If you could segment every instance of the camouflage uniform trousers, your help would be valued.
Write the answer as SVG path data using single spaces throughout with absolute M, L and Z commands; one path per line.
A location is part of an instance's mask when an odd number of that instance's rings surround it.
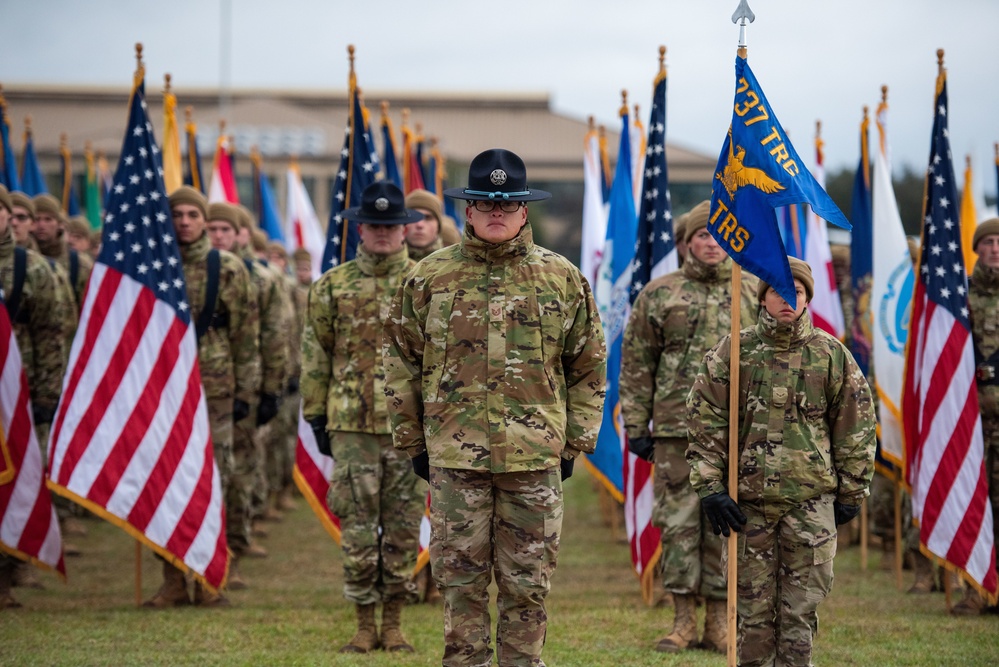
M 557 562 L 563 514 L 563 492 L 559 467 L 543 470 L 512 473 L 498 473 L 431 467 L 431 532 L 430 555 L 431 571 L 444 599 L 444 667 L 478 667 L 492 664 L 488 587 L 494 574 L 498 588 L 497 658 L 499 666 L 543 666 L 541 655 L 545 640 L 548 616 L 544 603 Z
M 240 555 L 246 547 L 245 538 L 248 534 L 239 532 L 238 528 L 241 524 L 244 513 L 240 488 L 240 463 L 235 452 L 235 425 L 233 421 L 233 398 L 208 399 L 207 403 L 210 427 L 216 463 L 220 472 L 222 496 L 225 503 L 228 548 L 236 555 Z M 241 420 L 240 425 L 253 417 Z
M 426 484 L 414 474 L 408 455 L 393 448 L 391 436 L 362 433 L 332 432 L 330 436 L 333 458 L 336 463 L 327 497 L 328 506 L 341 521 L 341 544 L 344 572 L 344 596 L 348 601 L 361 605 L 415 596 L 416 590 L 413 575 L 418 554 L 420 522 L 425 508 Z
M 762 506 L 755 503 L 739 503 L 748 520 L 738 539 L 738 643 L 739 663 L 742 667 L 779 665 L 791 667 L 811 665 L 812 641 L 818 630 L 817 606 L 830 592 L 833 581 L 833 560 L 836 553 L 837 537 L 833 506 L 834 494 L 825 494 L 802 503 L 792 505 L 779 503 Z
M 300 394 L 296 393 L 285 394 L 277 416 L 272 423 L 272 438 L 267 450 L 267 483 L 271 493 L 278 493 L 293 486 L 293 479 L 292 474 L 297 436 L 298 416 L 301 405 Z
M 250 519 L 255 520 L 260 519 L 267 509 L 271 488 L 269 471 L 273 456 L 272 449 L 273 445 L 275 420 L 273 419 L 266 424 L 253 429 L 252 441 L 255 461 L 252 484 L 250 488 Z
M 870 489 L 870 497 L 867 502 L 871 512 L 872 533 L 880 537 L 884 540 L 894 540 L 894 481 L 877 472 L 873 477 Z M 919 551 L 919 528 L 913 524 L 911 516 L 911 497 L 904 489 L 900 489 L 901 499 L 901 509 L 900 516 L 902 536 L 904 551 Z
M 725 539 L 715 535 L 701 509 L 699 496 L 689 482 L 690 468 L 685 457 L 687 438 L 656 438 L 655 454 L 654 491 L 656 502 L 652 517 L 654 525 L 661 530 L 662 550 L 660 564 L 663 586 L 668 591 L 681 594 L 696 594 L 712 600 L 727 600 L 726 574 L 724 563 Z

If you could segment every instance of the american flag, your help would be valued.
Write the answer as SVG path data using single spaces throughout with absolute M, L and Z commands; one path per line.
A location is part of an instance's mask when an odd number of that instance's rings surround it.
M 630 300 L 633 304 L 642 289 L 652 279 L 676 270 L 678 264 L 670 199 L 665 139 L 666 119 L 666 91 L 667 77 L 661 49 L 660 72 L 656 75 L 646 144 L 640 212 L 637 221 L 637 231 L 632 270 Z M 624 456 L 625 518 L 633 565 L 643 581 L 643 589 L 650 589 L 660 546 L 660 531 L 651 522 L 655 499 L 653 489 L 653 465 L 627 451 Z
M 322 264 L 324 271 L 354 258 L 359 238 L 356 222 L 346 220 L 341 214 L 345 209 L 360 202 L 361 191 L 377 179 L 380 168 L 356 85 L 352 71 L 350 89 L 351 111 L 343 145 L 340 164 L 334 184 L 330 215 Z
M 311 426 L 299 411 L 298 436 L 293 474 L 296 484 L 323 527 L 339 546 L 341 539 L 341 519 L 332 512 L 326 501 L 335 465 L 333 458 L 324 455 L 319 452 Z M 418 558 L 414 574 L 424 567 L 429 559 L 429 548 L 430 528 L 428 512 L 425 512 L 421 521 Z M 426 500 L 429 507 L 429 492 Z
M 962 255 L 957 193 L 948 134 L 946 76 L 943 70 L 938 77 L 930 159 L 928 168 L 923 237 L 908 345 L 902 411 L 906 453 L 906 479 L 912 489 L 913 516 L 919 522 L 921 546 L 958 570 L 995 599 L 997 584 L 992 518 L 984 459 L 984 447 L 975 375 L 975 366 L 967 291 L 968 282 Z
M 61 535 L 51 496 L 45 484 L 44 465 L 32 422 L 28 385 L 19 350 L 6 307 L 0 299 L 0 551 L 48 569 L 53 569 L 65 577 Z
M 147 114 L 141 82 L 133 92 L 121 156 L 107 202 L 102 247 L 89 282 L 49 443 L 51 488 L 119 526 L 178 567 L 192 572 L 199 581 L 216 590 L 223 584 L 228 564 L 223 502 L 200 375 L 196 337 L 189 310 L 186 284 L 166 198 L 158 150 Z

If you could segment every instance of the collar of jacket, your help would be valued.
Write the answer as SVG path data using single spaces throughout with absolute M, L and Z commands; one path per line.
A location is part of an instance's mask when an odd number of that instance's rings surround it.
M 767 310 L 761 303 L 756 331 L 763 340 L 778 350 L 785 350 L 802 345 L 813 334 L 813 328 L 810 316 L 806 307 L 802 314 L 795 322 L 788 324 L 779 323 Z
M 692 280 L 704 283 L 726 281 L 730 280 L 732 269 L 732 260 L 727 256 L 720 262 L 714 266 L 710 266 L 702 262 L 698 259 L 692 253 L 688 251 L 682 269 L 686 277 Z
M 403 270 L 408 266 L 409 260 L 408 252 L 405 245 L 399 250 L 389 255 L 379 255 L 368 252 L 363 245 L 359 244 L 356 251 L 355 262 L 360 271 L 366 275 L 379 276 L 393 274 Z
M 466 224 L 461 243 L 461 253 L 467 257 L 480 261 L 490 263 L 516 260 L 527 256 L 534 248 L 532 227 L 530 222 L 526 222 L 517 235 L 511 240 L 496 244 L 491 244 L 484 241 L 475 236 L 470 224 Z
M 180 253 L 183 263 L 191 263 L 195 262 L 206 261 L 208 253 L 212 247 L 206 233 L 203 233 L 199 238 L 189 244 L 179 244 Z
M 972 272 L 971 281 L 975 286 L 989 292 L 995 292 L 999 291 L 999 268 L 993 268 L 987 267 L 980 261 L 976 263 Z
M 430 254 L 443 247 L 443 240 L 439 235 L 436 239 L 426 246 L 419 248 L 407 244 L 408 252 L 410 258 L 418 261 L 424 258 Z
M 15 245 L 12 228 L 9 224 L 6 230 L 0 237 L 0 258 L 6 259 L 11 257 L 13 254 Z

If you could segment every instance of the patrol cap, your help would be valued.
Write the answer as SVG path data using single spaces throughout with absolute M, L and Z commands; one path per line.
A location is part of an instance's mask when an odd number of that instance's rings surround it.
M 268 239 L 265 233 L 258 229 L 250 229 L 251 237 L 251 244 L 255 252 L 267 252 Z
M 812 300 L 814 292 L 814 282 L 811 269 L 808 263 L 802 260 L 789 256 L 788 260 L 793 278 L 799 280 L 805 288 L 806 294 L 806 303 Z M 761 279 L 758 283 L 757 296 L 757 300 L 762 302 L 767 290 L 771 286 Z
M 686 242 L 686 238 L 685 234 L 686 228 L 686 224 L 688 213 L 684 213 L 674 220 L 674 237 L 676 241 L 682 241 Z
M 80 216 L 73 216 L 66 222 L 66 231 L 71 234 L 75 234 L 81 236 L 85 236 L 89 241 L 91 231 L 89 223 L 87 219 Z
M 190 186 L 185 185 L 178 188 L 168 196 L 169 202 L 171 209 L 178 205 L 190 205 L 199 208 L 203 217 L 208 218 L 208 202 L 204 195 L 199 191 Z
M 206 217 L 206 221 L 223 221 L 229 223 L 236 232 L 240 229 L 240 224 L 241 214 L 238 208 L 231 204 L 223 202 L 216 202 L 209 205 Z
M 851 251 L 849 246 L 838 244 L 830 244 L 831 257 L 834 261 L 849 262 L 851 258 Z
M 18 206 L 24 208 L 28 213 L 32 219 L 35 219 L 36 211 L 34 203 L 31 198 L 24 193 L 19 191 L 10 192 L 10 197 L 12 206 Z
M 62 210 L 61 204 L 57 198 L 50 194 L 44 193 L 35 196 L 33 199 L 35 211 L 35 217 L 45 214 L 54 218 L 64 225 L 66 220 Z
M 304 248 L 300 247 L 293 251 L 292 258 L 295 263 L 304 262 L 311 264 L 312 258 L 310 252 Z
M 710 200 L 704 200 L 698 204 L 686 214 L 684 241 L 689 243 L 694 234 L 701 229 L 706 228 L 708 220 L 710 208 Z
M 449 198 L 476 201 L 500 200 L 505 201 L 524 202 L 544 200 L 551 197 L 551 193 L 541 190 L 528 188 L 525 165 L 522 159 L 513 152 L 503 149 L 489 149 L 477 155 L 470 164 L 469 169 L 468 186 L 464 188 L 449 188 L 442 193 Z
M 280 256 L 287 262 L 289 258 L 287 250 L 281 242 L 273 241 L 268 243 L 266 249 L 269 254 L 274 254 Z
M 445 214 L 441 222 L 440 235 L 443 245 L 447 246 L 456 244 L 461 241 L 461 234 L 458 230 L 456 222 L 452 217 Z
M 976 227 L 973 238 L 972 249 L 976 250 L 978 243 L 986 236 L 999 234 L 999 218 L 992 218 L 984 221 Z
M 256 220 L 254 214 L 244 204 L 237 204 L 236 207 L 240 215 L 239 223 L 243 229 L 247 229 L 251 232 L 257 228 Z
M 8 190 L 3 184 L 0 184 L 0 204 L 8 210 L 8 212 L 12 213 L 12 208 L 13 206 L 10 192 Z
M 412 209 L 421 208 L 428 210 L 436 217 L 438 225 L 438 231 L 440 232 L 444 215 L 441 202 L 435 195 L 424 189 L 415 189 L 405 196 L 405 206 Z
M 407 224 L 424 219 L 422 214 L 406 208 L 403 193 L 398 187 L 388 181 L 378 181 L 365 188 L 361 195 L 361 205 L 347 209 L 342 213 L 343 217 L 363 224 L 380 225 L 394 225 Z

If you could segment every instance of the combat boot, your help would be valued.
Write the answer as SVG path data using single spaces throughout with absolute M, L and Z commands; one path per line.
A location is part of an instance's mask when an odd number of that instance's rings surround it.
M 188 594 L 185 576 L 183 571 L 164 560 L 163 565 L 163 583 L 153 597 L 143 603 L 143 607 L 148 608 L 159 609 L 189 605 L 191 601 Z
M 278 508 L 283 511 L 292 511 L 297 509 L 297 504 L 293 498 L 293 491 L 291 485 L 280 492 L 278 500 Z
M 404 603 L 402 596 L 388 601 L 383 606 L 380 643 L 383 649 L 390 652 L 414 652 L 413 646 L 408 643 L 401 630 L 401 614 Z
M 907 593 L 912 594 L 926 594 L 936 591 L 933 563 L 926 557 L 920 553 L 913 554 L 915 574 L 915 580 L 913 585 L 908 589 Z
M 655 650 L 661 652 L 678 652 L 686 649 L 697 643 L 696 602 L 696 596 L 689 594 L 674 594 L 675 612 L 674 624 L 671 633 L 657 643 Z
M 247 581 L 242 577 L 239 565 L 239 558 L 234 556 L 231 558 L 227 582 L 227 589 L 232 590 L 244 590 L 249 587 Z
M 269 555 L 267 549 L 257 542 L 251 542 L 249 546 L 246 549 L 244 555 L 254 558 L 267 558 Z
M 953 607 L 950 613 L 957 616 L 971 616 L 983 614 L 988 606 L 986 600 L 973 588 L 969 587 L 965 592 L 964 598 Z
M 715 600 L 707 599 L 706 606 L 705 627 L 701 647 L 722 654 L 726 654 L 727 650 L 728 626 L 727 613 L 727 604 L 725 600 Z
M 45 587 L 38 578 L 34 567 L 18 560 L 14 567 L 12 578 L 12 586 L 17 587 L 37 589 L 44 589 Z
M 20 608 L 22 605 L 11 595 L 11 589 L 13 582 L 13 567 L 11 563 L 0 565 L 0 610 L 5 609 Z
M 895 570 L 895 542 L 893 538 L 885 538 L 882 542 L 882 555 L 880 565 L 880 570 L 890 572 Z
M 358 629 L 353 638 L 338 651 L 341 653 L 366 653 L 379 648 L 379 643 L 375 618 L 375 602 L 364 605 L 356 604 L 356 610 Z
M 200 607 L 209 608 L 230 606 L 230 601 L 220 592 L 211 593 L 205 586 L 199 582 L 195 582 L 194 604 Z

